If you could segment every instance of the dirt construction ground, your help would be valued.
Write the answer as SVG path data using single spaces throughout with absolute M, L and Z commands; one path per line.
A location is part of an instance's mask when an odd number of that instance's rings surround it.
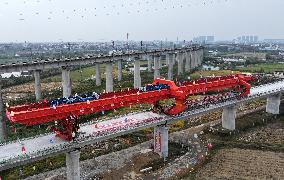
M 275 122 L 275 123 L 268 124 L 267 126 L 258 128 L 259 129 L 254 129 L 244 133 L 237 139 L 240 141 L 251 142 L 262 143 L 278 145 L 284 144 L 284 123 L 279 122 Z
M 250 120 L 253 124 L 254 118 L 258 122 L 267 122 L 267 124 L 260 126 L 252 127 L 237 134 L 232 138 L 228 139 L 219 136 L 218 139 L 226 143 L 229 143 L 229 145 L 220 149 L 214 154 L 212 156 L 208 163 L 201 167 L 196 174 L 196 179 L 269 179 L 284 179 L 284 120 L 284 116 L 282 115 L 275 117 L 264 112 L 259 112 L 240 119 L 240 121 L 246 121 Z
M 255 150 L 247 150 L 234 148 L 232 149 L 223 149 L 218 152 L 213 158 L 211 162 L 205 165 L 197 174 L 196 179 L 284 179 L 284 153 L 278 152 L 274 152 Z

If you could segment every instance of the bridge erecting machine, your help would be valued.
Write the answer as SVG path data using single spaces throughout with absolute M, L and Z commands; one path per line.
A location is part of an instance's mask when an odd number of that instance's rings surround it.
M 173 81 L 162 79 L 156 79 L 153 83 L 137 89 L 127 89 L 119 91 L 99 94 L 95 93 L 86 94 L 79 96 L 78 95 L 56 99 L 51 101 L 45 100 L 39 102 L 12 107 L 8 107 L 6 112 L 7 116 L 11 122 L 27 125 L 35 125 L 53 121 L 57 122 L 55 127 L 53 129 L 58 137 L 70 141 L 74 138 L 79 129 L 79 122 L 78 117 L 84 115 L 116 109 L 122 107 L 140 104 L 151 104 L 156 109 L 158 109 L 164 113 L 170 115 L 178 115 L 187 109 L 197 105 L 204 105 L 229 98 L 236 97 L 242 97 L 247 96 L 250 92 L 251 85 L 248 83 L 254 79 L 252 75 L 239 74 L 237 75 L 233 75 L 198 79 L 193 81 L 179 82 L 177 84 Z M 171 98 L 174 102 L 172 106 L 164 108 L 160 105 L 160 101 L 167 100 Z M 188 100 L 189 96 L 202 95 L 208 95 L 213 93 L 214 95 L 207 96 L 200 100 Z

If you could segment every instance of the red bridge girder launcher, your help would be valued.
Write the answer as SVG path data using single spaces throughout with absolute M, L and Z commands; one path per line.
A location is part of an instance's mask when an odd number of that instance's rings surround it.
M 78 102 L 70 104 L 63 104 L 56 106 L 51 106 L 50 101 L 46 100 L 34 103 L 11 107 L 7 107 L 6 114 L 10 121 L 14 123 L 18 123 L 26 125 L 35 125 L 53 121 L 57 121 L 60 128 L 56 127 L 53 129 L 59 137 L 68 140 L 72 140 L 72 135 L 78 131 L 79 125 L 77 120 L 79 116 L 89 114 L 116 109 L 122 107 L 140 104 L 151 104 L 154 106 L 159 107 L 159 101 L 169 99 L 175 99 L 175 104 L 171 107 L 167 109 L 164 113 L 170 115 L 175 115 L 187 110 L 186 101 L 188 97 L 200 94 L 206 94 L 210 92 L 231 91 L 239 92 L 239 96 L 245 96 L 250 94 L 251 85 L 248 83 L 254 79 L 253 75 L 240 74 L 235 75 L 223 76 L 220 77 L 204 78 L 197 80 L 181 82 L 177 85 L 174 81 L 162 79 L 157 79 L 150 85 L 137 89 L 128 89 L 116 92 L 106 93 L 100 94 L 98 99 L 93 100 L 89 100 L 82 102 Z

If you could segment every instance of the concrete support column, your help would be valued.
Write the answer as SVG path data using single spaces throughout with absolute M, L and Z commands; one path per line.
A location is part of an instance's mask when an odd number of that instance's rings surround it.
M 4 141 L 7 137 L 6 124 L 6 116 L 4 110 L 4 105 L 2 95 L 2 78 L 0 74 L 0 142 Z
M 36 70 L 34 71 L 35 85 L 35 93 L 36 99 L 37 101 L 41 99 L 41 85 L 40 74 L 40 70 Z
M 193 52 L 189 51 L 188 53 L 189 63 L 190 70 L 194 69 L 192 67 L 192 57 L 191 53 Z
M 199 54 L 197 50 L 196 52 L 196 67 L 198 67 L 199 63 Z
M 198 51 L 199 50 L 195 51 L 195 67 L 197 67 L 199 63 L 199 56 Z
M 281 93 L 278 94 L 270 96 L 267 98 L 266 111 L 267 113 L 276 114 L 274 115 L 279 114 L 279 109 L 281 101 Z
M 166 54 L 166 64 L 168 67 L 170 59 L 170 55 L 168 54 Z
M 178 63 L 178 57 L 179 57 L 178 53 L 179 52 L 175 53 L 175 57 L 174 60 L 175 58 L 175 63 Z
M 122 60 L 118 60 L 118 81 L 121 81 L 122 79 Z
M 140 68 L 140 61 L 139 59 L 135 59 L 134 62 L 134 88 L 137 88 L 141 87 L 141 83 Z
M 152 72 L 152 55 L 148 55 L 147 57 L 148 67 L 148 72 Z
M 192 69 L 196 68 L 194 66 L 194 55 L 193 51 L 190 51 L 190 57 L 191 61 L 190 62 L 191 66 L 190 64 L 191 68 Z
M 162 67 L 162 56 L 160 54 L 159 61 L 159 69 L 163 68 Z
M 199 64 L 199 50 L 197 50 L 196 53 L 196 68 Z
M 178 75 L 180 75 L 184 73 L 183 68 L 184 70 L 183 63 L 183 59 L 182 55 L 183 57 L 182 53 L 179 52 L 177 55 L 178 65 Z
M 198 55 L 196 49 L 194 52 L 194 67 L 195 69 L 198 65 Z
M 200 48 L 199 53 L 199 65 L 203 64 L 202 63 L 202 50 Z
M 79 161 L 80 155 L 80 151 L 78 150 L 76 151 L 74 151 L 66 153 L 66 166 L 67 180 L 80 180 L 80 165 Z
M 169 80 L 173 80 L 173 72 L 174 60 L 175 54 L 168 54 L 169 58 L 168 71 L 168 78 Z
M 202 55 L 201 52 L 202 54 L 201 50 L 201 48 L 198 52 L 198 65 L 200 66 L 202 63 Z
M 235 122 L 236 116 L 237 106 L 229 106 L 231 107 L 227 107 L 223 109 L 222 118 L 222 127 L 226 129 L 233 130 L 235 130 Z
M 201 62 L 203 62 L 204 58 L 204 49 L 202 49 L 201 52 Z
M 158 153 L 161 157 L 165 158 L 168 157 L 168 127 L 166 125 L 162 125 L 154 128 L 154 152 Z
M 160 56 L 156 55 L 154 57 L 154 79 L 161 77 L 160 76 L 160 67 L 159 66 Z
M 62 79 L 63 93 L 63 97 L 69 97 L 71 95 L 72 91 L 71 79 L 70 74 L 70 68 L 68 67 L 62 67 Z
M 113 90 L 113 74 L 112 70 L 113 72 L 113 67 L 111 62 L 107 63 L 106 64 L 106 92 L 112 92 Z
M 101 84 L 101 77 L 100 64 L 97 63 L 96 66 L 96 86 L 100 86 Z
M 202 64 L 204 57 L 204 50 L 202 48 L 200 51 L 200 64 Z
M 172 53 L 172 61 L 173 67 L 176 63 L 176 53 Z
M 189 52 L 185 52 L 184 56 L 185 54 L 185 71 L 188 72 L 190 71 L 190 57 Z

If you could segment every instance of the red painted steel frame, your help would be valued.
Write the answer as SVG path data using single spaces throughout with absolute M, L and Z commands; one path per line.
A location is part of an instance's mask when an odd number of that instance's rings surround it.
M 185 110 L 186 106 L 185 103 L 187 96 L 203 93 L 207 93 L 210 91 L 221 91 L 227 89 L 240 89 L 244 90 L 241 95 L 242 96 L 248 95 L 250 92 L 250 86 L 249 81 L 253 80 L 252 76 L 239 74 L 241 75 L 234 75 L 210 78 L 200 80 L 185 82 L 178 86 L 171 80 L 157 79 L 152 84 L 168 84 L 171 88 L 166 89 L 144 92 L 137 89 L 130 89 L 118 92 L 106 93 L 102 94 L 98 100 L 61 105 L 54 107 L 50 107 L 49 103 L 46 100 L 42 102 L 19 106 L 12 107 L 8 107 L 6 113 L 10 121 L 27 125 L 33 125 L 53 121 L 65 119 L 71 115 L 77 116 L 115 109 L 126 106 L 146 103 L 156 105 L 158 101 L 171 98 L 175 98 L 176 102 L 174 107 L 170 109 L 167 113 L 171 115 L 178 114 Z

